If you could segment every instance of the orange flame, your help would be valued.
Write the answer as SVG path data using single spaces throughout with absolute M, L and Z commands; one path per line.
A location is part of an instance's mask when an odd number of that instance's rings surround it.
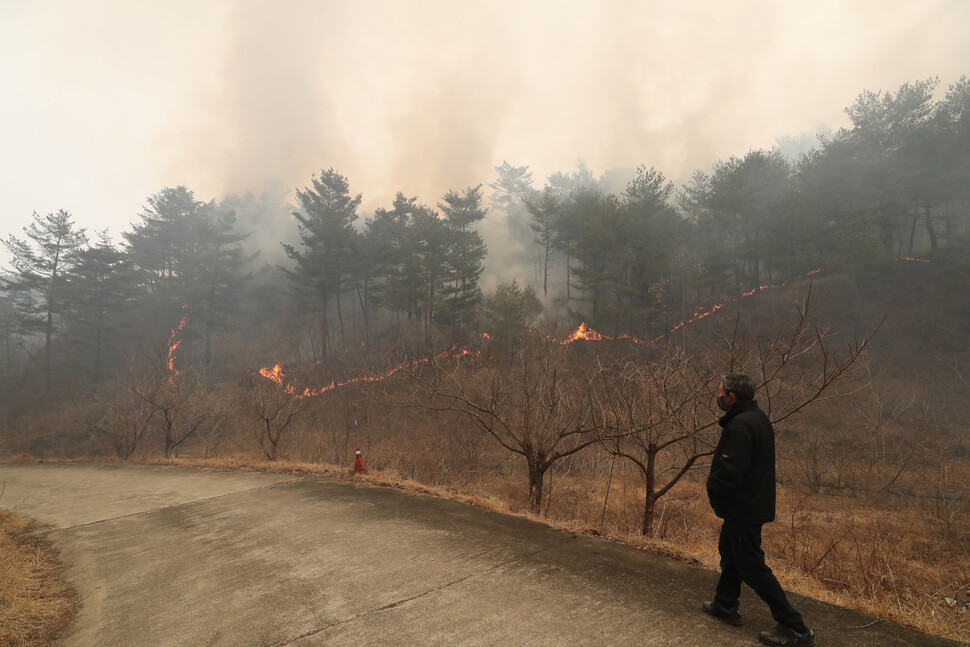
M 175 338 L 184 330 L 189 316 L 186 313 L 182 318 L 177 328 L 172 330 L 168 350 L 168 367 L 171 374 L 169 380 L 170 384 L 174 386 L 177 378 L 181 372 L 175 366 L 175 354 L 182 342 L 181 338 L 177 339 Z
M 402 364 L 380 374 L 355 377 L 339 382 L 334 380 L 328 385 L 314 389 L 307 387 L 302 393 L 298 393 L 295 386 L 286 383 L 284 372 L 279 364 L 271 368 L 263 368 L 258 371 L 260 375 L 279 384 L 288 393 L 298 398 L 303 398 L 317 396 L 334 389 L 352 384 L 364 382 L 376 382 L 385 379 L 406 368 L 412 367 L 429 360 L 426 357 L 408 363 Z M 435 355 L 432 359 L 439 359 L 450 356 L 455 359 L 469 355 L 478 356 L 481 352 L 464 349 L 454 349 Z
M 585 322 L 582 322 L 576 330 L 563 341 L 560 343 L 567 344 L 579 340 L 599 341 L 604 339 L 604 336 L 592 329 L 586 326 Z
M 259 369 L 259 373 L 264 377 L 273 381 L 282 386 L 284 375 L 280 365 L 276 364 L 272 369 L 266 368 Z
M 749 291 L 745 292 L 740 296 L 720 304 L 715 304 L 705 311 L 697 311 L 694 316 L 681 322 L 671 329 L 668 334 L 672 333 L 692 323 L 709 316 L 721 308 L 742 298 L 751 296 L 761 291 L 783 287 L 789 285 L 790 281 L 785 281 L 780 283 L 771 285 L 763 285 Z M 814 275 L 824 271 L 824 268 L 817 268 L 813 270 L 793 279 L 793 281 L 803 279 Z M 666 335 L 661 335 L 651 341 L 651 343 L 655 343 Z
M 631 341 L 635 344 L 643 343 L 642 339 L 626 334 L 615 337 L 607 336 L 600 333 L 589 327 L 584 322 L 565 339 L 559 343 L 564 345 L 581 340 L 593 341 L 614 340 L 626 339 Z

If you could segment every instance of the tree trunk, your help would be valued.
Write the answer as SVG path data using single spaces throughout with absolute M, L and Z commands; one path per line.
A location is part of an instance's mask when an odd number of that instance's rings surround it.
M 47 313 L 47 321 L 45 335 L 45 354 L 44 363 L 45 371 L 46 389 L 48 396 L 51 394 L 51 386 L 52 382 L 51 371 L 51 353 L 52 331 L 53 327 L 52 316 L 53 301 L 50 301 Z
M 734 284 L 735 296 L 739 296 L 743 293 L 742 286 L 743 262 L 739 251 L 736 246 L 735 250 L 734 265 Z
M 910 231 L 909 241 L 908 248 L 908 255 L 912 256 L 914 250 L 914 246 L 915 236 L 919 214 L 919 210 L 914 208 L 912 219 Z
M 59 243 L 54 256 L 49 288 L 50 292 L 47 301 L 47 305 L 45 339 L 45 368 L 46 390 L 49 397 L 51 393 L 52 378 L 51 371 L 51 347 L 53 328 L 53 311 L 55 308 L 55 290 L 58 280 L 58 271 L 61 252 L 60 244 Z
M 211 368 L 213 361 L 212 338 L 212 334 L 208 324 L 206 322 L 203 333 L 204 337 L 204 346 L 203 350 L 204 366 L 207 369 Z
M 652 532 L 652 528 L 654 521 L 654 513 L 656 501 L 651 494 L 648 493 L 645 497 L 644 504 L 644 514 L 641 532 L 641 536 L 647 536 Z
M 341 301 L 341 293 L 338 291 L 336 299 L 336 306 L 338 317 L 338 321 L 340 332 L 341 338 L 341 342 L 346 349 L 347 340 L 346 338 L 344 324 L 342 316 Z
M 434 288 L 433 284 L 429 284 L 427 295 L 427 301 L 424 316 L 424 329 L 425 343 L 426 347 L 430 348 L 432 344 L 432 336 L 431 327 L 433 316 L 434 301 L 435 297 Z
M 175 447 L 175 443 L 173 427 L 173 421 L 168 417 L 168 413 L 166 411 L 166 418 L 164 434 L 165 444 L 165 452 L 164 454 L 166 459 L 171 457 L 172 452 Z
M 364 322 L 365 332 L 365 341 L 369 341 L 370 333 L 369 329 L 368 310 L 367 302 L 368 300 L 368 279 L 364 279 L 363 293 L 362 293 L 359 281 L 355 277 L 355 284 L 359 300 L 362 310 L 362 314 Z
M 322 302 L 322 310 L 320 323 L 321 341 L 321 359 L 326 360 L 328 356 L 329 344 L 329 325 L 327 308 L 328 308 L 329 297 L 325 293 Z
M 545 249 L 543 269 L 543 288 L 544 296 L 547 297 L 548 295 L 548 270 L 549 260 L 550 246 L 548 237 L 545 244 Z
M 567 301 L 571 298 L 570 281 L 570 257 L 567 253 L 566 258 L 565 266 L 566 272 L 566 283 Z
M 94 374 L 94 384 L 100 384 L 101 380 L 102 342 L 102 327 L 103 323 L 100 314 L 97 319 L 95 333 L 95 353 L 93 370 Z
M 545 468 L 537 462 L 531 459 L 527 459 L 528 463 L 529 495 L 530 509 L 535 514 L 540 514 L 543 500 L 543 484 Z
M 274 439 L 272 435 L 270 435 L 270 439 L 271 447 L 270 452 L 268 458 L 271 461 L 276 461 L 278 456 L 278 446 L 280 439 L 279 435 Z
M 930 238 L 931 250 L 936 250 L 938 247 L 937 235 L 935 229 L 932 219 L 932 208 L 928 201 L 924 206 L 925 212 L 925 224 Z
M 649 535 L 652 530 L 656 500 L 655 491 L 655 462 L 657 451 L 656 446 L 651 444 L 648 449 L 647 462 L 644 472 L 645 482 L 644 511 L 644 516 L 641 531 L 643 536 Z

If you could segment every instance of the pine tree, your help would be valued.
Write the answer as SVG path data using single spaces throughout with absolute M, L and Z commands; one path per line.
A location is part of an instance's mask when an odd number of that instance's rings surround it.
M 371 303 L 397 313 L 407 313 L 409 320 L 415 316 L 420 289 L 417 270 L 410 250 L 411 216 L 418 207 L 416 197 L 406 197 L 403 193 L 397 192 L 391 210 L 380 208 L 376 210 L 374 216 L 366 221 L 365 236 L 367 247 L 374 260 L 375 270 L 375 284 L 370 291 Z
M 450 230 L 450 241 L 448 255 L 449 283 L 446 287 L 447 291 L 445 317 L 460 329 L 471 317 L 473 311 L 481 299 L 481 292 L 478 286 L 479 278 L 484 269 L 484 261 L 487 250 L 483 240 L 477 232 L 468 229 L 468 225 L 483 220 L 487 212 L 482 203 L 481 185 L 465 189 L 460 195 L 455 191 L 449 191 L 438 205 Z
M 350 196 L 348 180 L 331 168 L 312 178 L 312 186 L 296 192 L 303 210 L 292 212 L 298 223 L 302 249 L 283 244 L 287 255 L 296 262 L 296 268 L 284 270 L 304 305 L 318 312 L 321 338 L 321 354 L 324 359 L 328 356 L 331 335 L 328 311 L 331 302 L 337 299 L 345 284 L 352 261 L 354 233 L 353 223 L 358 217 L 356 211 L 362 199 L 361 195 Z
M 26 239 L 10 236 L 3 242 L 11 255 L 15 274 L 4 280 L 4 289 L 12 295 L 20 316 L 19 332 L 26 335 L 39 333 L 44 335 L 44 352 L 43 363 L 47 392 L 51 391 L 52 368 L 51 363 L 51 345 L 57 326 L 57 320 L 63 309 L 67 273 L 76 262 L 78 253 L 86 245 L 87 239 L 83 229 L 77 229 L 70 214 L 63 209 L 45 216 L 34 213 L 32 223 L 24 228 Z
M 132 303 L 140 292 L 130 259 L 112 244 L 106 230 L 98 233 L 98 244 L 79 252 L 76 263 L 68 277 L 69 289 L 67 303 L 71 316 L 71 340 L 80 351 L 81 361 L 93 382 L 98 383 L 105 375 L 105 365 L 113 349 L 115 358 L 120 357 L 123 342 L 130 334 L 132 322 L 128 316 Z
M 543 266 L 542 270 L 543 292 L 544 296 L 548 296 L 548 273 L 551 254 L 557 244 L 557 229 L 563 208 L 563 198 L 548 184 L 541 193 L 535 191 L 527 197 L 524 202 L 531 216 L 529 225 L 534 233 L 534 242 L 541 249 Z
M 207 366 L 212 360 L 211 338 L 214 332 L 226 329 L 240 296 L 245 264 L 253 257 L 244 255 L 241 245 L 248 235 L 236 230 L 234 213 L 217 207 L 213 200 L 207 203 L 196 200 L 193 192 L 183 186 L 165 189 L 148 198 L 148 204 L 141 214 L 141 222 L 134 224 L 131 232 L 124 233 L 128 254 L 150 298 L 147 303 L 146 320 L 156 325 L 156 335 L 169 330 L 187 313 L 191 318 L 193 331 L 203 339 L 203 360 Z

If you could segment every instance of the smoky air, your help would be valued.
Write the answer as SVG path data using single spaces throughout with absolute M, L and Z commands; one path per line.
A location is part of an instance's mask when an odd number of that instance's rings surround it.
M 775 432 L 778 525 L 765 526 L 764 545 L 785 588 L 960 641 L 968 640 L 965 546 L 970 545 L 970 445 L 963 422 L 969 417 L 970 137 L 969 4 L 959 1 L 797 7 L 755 2 L 730 10 L 704 0 L 682 8 L 638 2 L 420 2 L 164 4 L 4 6 L 0 11 L 0 60 L 18 62 L 3 69 L 0 318 L 0 459 L 24 463 L 66 459 L 291 471 L 431 492 L 652 550 L 712 569 L 719 523 L 708 504 L 707 478 L 721 433 L 724 376 L 746 373 Z

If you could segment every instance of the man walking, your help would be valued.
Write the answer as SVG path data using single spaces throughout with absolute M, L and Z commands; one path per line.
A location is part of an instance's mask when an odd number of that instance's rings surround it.
M 763 524 L 775 520 L 775 467 L 774 434 L 770 421 L 754 399 L 755 386 L 751 378 L 744 374 L 728 374 L 719 385 L 718 406 L 725 413 L 719 420 L 722 432 L 713 457 L 707 484 L 709 500 L 715 514 L 723 520 L 719 541 L 721 573 L 712 602 L 706 602 L 701 606 L 705 612 L 736 627 L 743 624 L 739 610 L 742 581 L 749 585 L 768 605 L 777 625 L 773 630 L 760 633 L 759 638 L 765 644 L 782 647 L 810 647 L 816 644 L 813 632 L 806 626 L 801 615 L 792 607 L 779 583 L 766 563 L 761 545 Z

